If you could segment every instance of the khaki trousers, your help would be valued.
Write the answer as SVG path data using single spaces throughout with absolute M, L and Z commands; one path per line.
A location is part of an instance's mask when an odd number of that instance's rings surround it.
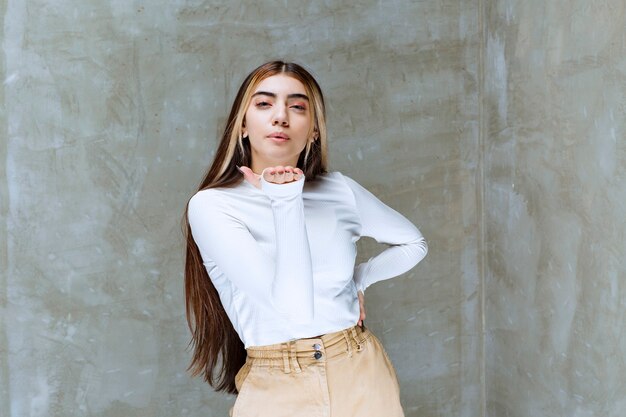
M 248 347 L 246 362 L 238 372 L 235 380 L 239 393 L 229 413 L 229 417 L 405 417 L 400 402 L 400 390 L 395 369 L 379 339 L 368 328 L 356 325 L 346 329 L 312 338 L 304 338 L 272 345 Z

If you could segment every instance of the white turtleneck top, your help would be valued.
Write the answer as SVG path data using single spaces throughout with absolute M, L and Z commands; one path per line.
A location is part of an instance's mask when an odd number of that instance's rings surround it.
M 426 242 L 418 228 L 402 215 L 382 202 L 350 177 L 336 171 L 318 175 L 314 181 L 305 182 L 305 178 L 285 184 L 270 183 L 261 178 L 261 190 L 244 180 L 232 188 L 220 187 L 198 191 L 189 201 L 188 216 L 193 238 L 198 247 L 207 271 L 219 295 L 226 312 L 245 347 L 266 345 L 333 332 L 355 325 L 359 321 L 360 312 L 357 292 L 376 282 L 397 276 L 411 269 L 424 258 L 428 250 Z M 355 267 L 356 242 L 363 235 L 390 246 L 380 253 Z

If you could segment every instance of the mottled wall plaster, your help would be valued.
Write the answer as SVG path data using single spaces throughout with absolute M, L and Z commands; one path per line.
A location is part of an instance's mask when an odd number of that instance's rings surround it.
M 487 396 L 489 417 L 567 416 L 572 417 L 619 417 L 626 415 L 626 204 L 626 31 L 626 4 L 620 0 L 599 1 L 527 1 L 503 0 L 489 3 L 485 62 L 486 96 L 485 203 L 487 255 L 486 296 L 487 338 Z
M 5 164 L 7 157 L 7 124 L 4 88 L 0 84 L 0 401 L 0 416 L 10 416 L 10 404 L 7 399 L 10 397 L 9 386 L 8 357 L 7 319 L 6 315 L 7 299 L 7 282 L 8 272 L 7 233 L 8 191 Z M 0 53 L 0 79 L 4 80 L 6 62 L 4 53 Z M 0 21 L 4 27 L 5 10 L 6 6 L 5 2 L 0 2 Z
M 3 120 L 7 139 L 0 148 L 6 179 L 1 176 L 3 238 L 0 242 L 2 261 L 0 343 L 0 411 L 3 416 L 225 416 L 235 397 L 214 394 L 207 385 L 186 375 L 188 335 L 183 314 L 182 279 L 182 243 L 178 224 L 184 205 L 209 162 L 230 101 L 245 72 L 267 59 L 279 57 L 305 63 L 319 79 L 328 98 L 331 168 L 348 173 L 416 223 L 430 242 L 428 259 L 405 276 L 371 286 L 367 296 L 367 324 L 382 339 L 398 370 L 407 416 L 476 416 L 481 414 L 481 318 L 478 265 L 478 66 L 479 48 L 478 11 L 475 2 L 440 1 L 436 2 L 262 2 L 9 0 L 3 3 Z M 363 240 L 361 260 L 381 249 L 370 240 Z

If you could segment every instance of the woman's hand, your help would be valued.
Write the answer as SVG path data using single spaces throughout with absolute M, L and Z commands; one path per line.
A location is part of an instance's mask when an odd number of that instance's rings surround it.
M 362 321 L 366 318 L 365 310 L 364 293 L 360 290 L 356 293 L 358 294 L 360 309 L 360 316 L 359 320 L 357 324 L 362 327 L 363 323 Z
M 289 166 L 277 166 L 273 167 L 268 167 L 264 169 L 262 173 L 264 178 L 267 182 L 279 184 L 292 182 L 300 179 L 304 173 L 300 168 Z M 242 166 L 238 169 L 243 173 L 245 180 L 246 180 L 256 187 L 260 189 L 261 187 L 260 181 L 261 175 L 254 173 L 248 166 Z

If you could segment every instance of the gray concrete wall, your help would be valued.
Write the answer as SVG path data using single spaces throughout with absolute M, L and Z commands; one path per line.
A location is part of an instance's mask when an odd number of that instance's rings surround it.
M 485 175 L 486 241 L 487 393 L 489 417 L 567 416 L 572 417 L 616 417 L 626 415 L 626 122 L 626 3 L 620 0 L 597 1 L 537 1 L 501 0 L 487 3 L 488 32 L 485 44 Z
M 0 416 L 225 416 L 235 397 L 215 394 L 204 384 L 186 376 L 188 334 L 183 314 L 182 245 L 178 224 L 183 206 L 209 162 L 232 96 L 245 73 L 267 59 L 282 58 L 303 63 L 317 76 L 328 98 L 331 168 L 346 172 L 414 221 L 429 240 L 429 255 L 413 272 L 368 288 L 366 323 L 383 341 L 397 369 L 407 416 L 603 416 L 616 417 L 626 414 L 625 260 L 626 164 L 624 116 L 626 84 L 625 4 L 621 2 L 479 0 L 472 2 L 362 2 L 357 3 L 265 2 L 8 0 L 0 3 L 3 24 L 0 97 L 0 362 Z M 382 249 L 366 238 L 360 242 L 360 261 Z
M 303 63 L 315 73 L 326 92 L 329 110 L 331 168 L 346 172 L 414 221 L 429 240 L 430 254 L 413 272 L 368 288 L 366 323 L 383 341 L 398 371 L 407 416 L 479 416 L 481 412 L 481 293 L 479 267 L 479 71 L 479 18 L 477 2 L 276 2 L 8 0 L 0 3 L 3 29 L 0 131 L 0 209 L 2 238 L 0 242 L 0 416 L 225 416 L 235 397 L 214 394 L 207 385 L 184 374 L 190 356 L 185 350 L 189 337 L 183 315 L 181 212 L 210 159 L 235 90 L 247 71 L 270 58 L 283 58 Z M 368 239 L 361 242 L 361 260 L 381 249 L 376 243 Z

